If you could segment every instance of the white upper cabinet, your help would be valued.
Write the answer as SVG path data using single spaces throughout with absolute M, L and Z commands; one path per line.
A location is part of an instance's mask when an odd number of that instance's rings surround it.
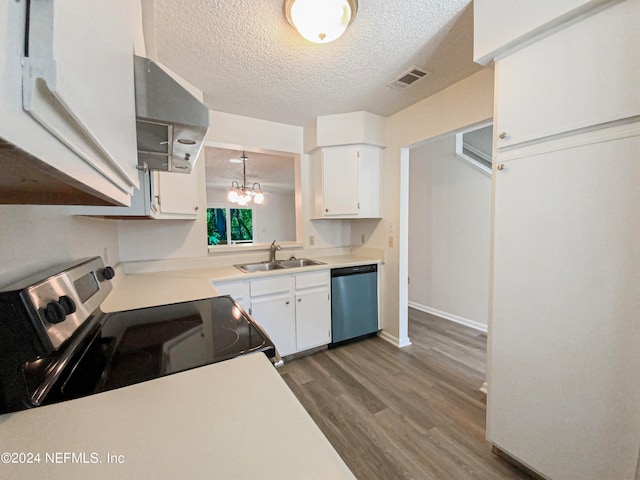
M 0 23 L 0 60 L 4 66 L 0 86 L 0 107 L 3 113 L 0 123 L 0 136 L 5 147 L 0 155 L 0 161 L 10 167 L 15 166 L 16 184 L 10 187 L 11 181 L 3 183 L 3 190 L 14 188 L 14 203 L 53 203 L 64 203 L 72 191 L 76 198 L 68 203 L 98 204 L 128 204 L 130 196 L 138 184 L 135 119 L 132 6 L 128 0 L 98 0 L 90 2 L 79 0 L 31 0 L 28 16 L 25 2 L 3 2 L 1 15 L 5 20 Z M 18 178 L 25 178 L 32 188 L 22 198 Z M 57 198 L 46 198 L 49 185 L 58 194 Z M 42 180 L 48 176 L 52 185 Z
M 355 147 L 342 147 L 340 148 L 323 148 L 322 154 L 323 216 L 358 216 L 359 204 L 359 149 Z
M 311 158 L 312 166 L 312 185 L 314 192 L 314 202 L 312 214 L 312 218 L 379 218 L 381 214 L 381 204 L 380 199 L 381 193 L 380 176 L 382 151 L 380 147 L 368 145 L 351 145 L 348 146 L 325 147 L 315 151 Z
M 127 207 L 115 206 L 108 206 L 104 207 L 90 206 L 77 207 L 72 210 L 75 215 L 108 217 L 127 219 L 186 220 L 195 220 L 200 210 L 199 203 L 199 183 L 202 176 L 202 170 L 201 165 L 196 165 L 194 172 L 187 174 L 152 171 L 139 171 L 140 188 L 135 190 L 131 200 L 131 205 Z
M 164 218 L 168 219 L 173 217 L 190 218 L 196 219 L 199 210 L 198 199 L 198 177 L 195 173 L 187 174 L 160 172 L 153 172 L 156 180 L 153 184 L 157 187 L 153 195 L 154 203 L 160 218 Z
M 637 21 L 640 16 L 640 1 L 626 1 L 569 26 L 498 61 L 496 65 L 497 92 L 496 127 L 497 149 L 505 149 L 528 142 L 563 134 L 570 134 L 588 128 L 631 118 L 640 114 L 640 55 L 635 54 L 639 40 Z M 555 72 L 563 72 L 561 77 Z
M 499 56 L 558 24 L 560 19 L 569 16 L 574 17 L 599 6 L 608 0 L 544 0 L 526 1 L 500 0 L 474 0 L 473 4 L 474 14 L 474 61 L 484 65 Z

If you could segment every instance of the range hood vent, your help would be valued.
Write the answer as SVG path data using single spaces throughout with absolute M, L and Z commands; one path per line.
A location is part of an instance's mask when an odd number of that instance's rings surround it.
M 153 61 L 144 57 L 134 56 L 138 164 L 139 168 L 189 174 L 202 148 L 209 125 L 209 109 L 189 92 Z

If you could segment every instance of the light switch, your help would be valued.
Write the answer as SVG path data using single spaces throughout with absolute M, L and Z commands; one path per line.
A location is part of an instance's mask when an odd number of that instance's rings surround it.
M 312 235 L 310 235 L 309 238 L 309 246 L 313 246 L 315 243 L 315 237 Z
M 389 236 L 388 239 L 388 247 L 393 248 L 394 246 L 394 238 L 393 236 Z

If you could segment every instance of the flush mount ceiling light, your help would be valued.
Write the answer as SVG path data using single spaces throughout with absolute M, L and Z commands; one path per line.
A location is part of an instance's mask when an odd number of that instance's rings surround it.
M 263 192 L 262 193 L 260 184 L 256 182 L 250 187 L 247 186 L 246 181 L 246 162 L 247 158 L 244 151 L 241 158 L 243 165 L 243 182 L 241 186 L 237 181 L 233 181 L 227 197 L 230 203 L 235 203 L 239 205 L 246 205 L 252 201 L 256 204 L 263 204 L 265 199 Z
M 328 43 L 340 37 L 356 16 L 358 5 L 358 0 L 285 0 L 284 6 L 286 19 L 305 39 L 315 43 Z

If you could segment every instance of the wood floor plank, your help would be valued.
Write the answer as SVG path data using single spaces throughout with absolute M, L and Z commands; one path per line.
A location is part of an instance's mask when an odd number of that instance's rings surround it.
M 413 309 L 409 309 L 409 334 L 413 344 L 400 350 L 378 337 L 328 350 L 324 350 L 286 362 L 280 370 L 281 375 L 358 479 L 365 480 L 413 479 L 418 480 L 519 480 L 531 478 L 491 452 L 491 446 L 485 439 L 486 399 L 479 389 L 485 379 L 486 337 L 483 333 Z

